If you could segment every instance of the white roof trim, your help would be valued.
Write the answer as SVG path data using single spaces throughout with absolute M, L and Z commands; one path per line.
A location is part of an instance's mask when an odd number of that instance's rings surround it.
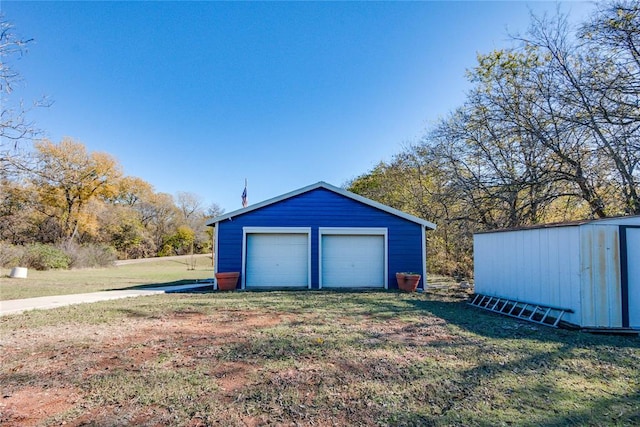
M 235 211 L 230 212 L 214 218 L 207 222 L 207 226 L 213 226 L 217 223 L 264 207 L 296 196 L 319 188 L 323 188 L 351 199 L 407 220 L 422 225 L 431 230 L 436 229 L 436 225 L 430 222 L 409 214 L 372 200 L 329 184 L 325 182 L 321 181 L 320 182 L 307 186 L 273 198 L 263 201 Z

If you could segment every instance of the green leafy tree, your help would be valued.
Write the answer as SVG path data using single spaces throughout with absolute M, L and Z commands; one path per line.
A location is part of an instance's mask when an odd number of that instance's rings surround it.
M 195 232 L 187 226 L 179 226 L 174 234 L 166 237 L 159 256 L 178 255 L 189 254 L 192 249 L 195 239 Z

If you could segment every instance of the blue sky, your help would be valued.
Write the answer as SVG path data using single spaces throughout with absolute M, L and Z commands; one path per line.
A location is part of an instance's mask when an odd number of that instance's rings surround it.
M 217 203 L 228 212 L 240 208 L 244 179 L 248 180 L 249 203 L 255 203 L 322 180 L 339 186 L 392 156 L 425 132 L 429 125 L 462 103 L 469 88 L 464 72 L 476 64 L 476 54 L 508 46 L 508 33 L 523 32 L 528 26 L 530 13 L 554 12 L 555 2 L 169 2 L 18 2 L 2 0 L 0 8 L 22 37 L 35 39 L 27 54 L 13 64 L 25 79 L 15 96 L 30 100 L 47 95 L 55 104 L 30 114 L 49 139 L 57 142 L 67 135 L 85 144 L 89 150 L 106 152 L 117 158 L 127 175 L 140 177 L 153 185 L 156 191 L 174 194 L 182 190 L 200 195 L 206 205 Z M 559 7 L 579 21 L 593 8 L 590 2 L 565 2 Z

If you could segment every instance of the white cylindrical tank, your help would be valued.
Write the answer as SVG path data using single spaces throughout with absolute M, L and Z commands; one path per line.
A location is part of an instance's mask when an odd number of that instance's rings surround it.
M 10 277 L 13 278 L 27 278 L 28 270 L 27 268 L 21 267 L 13 267 L 10 273 Z

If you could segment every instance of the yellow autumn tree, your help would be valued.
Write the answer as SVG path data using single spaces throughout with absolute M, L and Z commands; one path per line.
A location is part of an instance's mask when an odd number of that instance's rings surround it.
M 126 176 L 118 181 L 118 188 L 113 202 L 117 204 L 132 207 L 137 205 L 153 197 L 154 191 L 153 186 L 145 180 L 137 177 Z
M 32 170 L 32 183 L 37 193 L 37 204 L 40 212 L 57 225 L 58 240 L 73 241 L 80 231 L 96 229 L 96 216 L 91 207 L 91 203 L 111 198 L 116 194 L 122 174 L 119 164 L 110 154 L 98 152 L 88 152 L 84 144 L 69 138 L 65 138 L 57 144 L 45 139 L 35 144 L 36 154 L 36 165 Z

